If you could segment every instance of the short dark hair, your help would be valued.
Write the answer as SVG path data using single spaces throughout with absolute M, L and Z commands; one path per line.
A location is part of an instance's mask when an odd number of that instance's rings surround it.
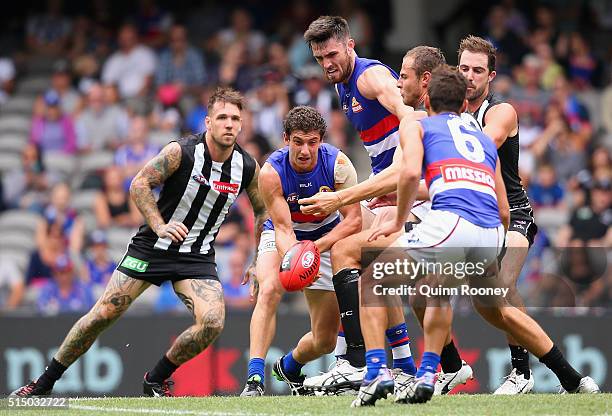
M 438 48 L 427 46 L 418 46 L 411 49 L 405 54 L 404 59 L 410 57 L 414 59 L 414 67 L 417 77 L 421 77 L 424 72 L 431 72 L 436 68 L 447 63 L 441 50 Z
M 461 40 L 458 52 L 458 62 L 460 62 L 461 56 L 464 51 L 468 51 L 474 53 L 482 53 L 487 55 L 488 61 L 488 68 L 489 72 L 495 71 L 496 65 L 496 49 L 491 42 L 483 38 L 474 35 L 470 35 Z
M 215 91 L 210 97 L 208 101 L 207 108 L 209 114 L 211 113 L 215 103 L 220 102 L 228 103 L 236 105 L 242 112 L 243 106 L 243 98 L 241 94 L 231 88 L 227 87 L 218 87 Z
M 325 120 L 319 112 L 315 108 L 308 106 L 296 106 L 288 112 L 283 121 L 283 126 L 285 134 L 289 136 L 295 131 L 301 131 L 307 133 L 315 131 L 319 132 L 321 140 L 324 136 L 327 128 Z
M 468 83 L 466 79 L 455 67 L 451 67 L 446 64 L 437 68 L 432 72 L 432 76 L 428 86 L 428 93 L 430 105 L 432 110 L 437 113 L 448 111 L 459 113 L 466 97 Z
M 310 24 L 304 35 L 304 39 L 312 49 L 312 43 L 322 43 L 332 38 L 342 40 L 348 39 L 350 37 L 350 33 L 348 23 L 342 16 L 320 16 Z

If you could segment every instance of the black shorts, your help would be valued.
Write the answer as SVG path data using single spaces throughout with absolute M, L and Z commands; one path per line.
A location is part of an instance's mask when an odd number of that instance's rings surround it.
M 533 210 L 530 205 L 525 206 L 510 207 L 510 223 L 508 231 L 515 231 L 525 236 L 529 242 L 529 246 L 533 245 L 538 229 L 533 216 Z
M 192 253 L 183 253 L 169 252 L 161 250 L 138 247 L 130 244 L 125 255 L 122 258 L 117 269 L 121 272 L 132 278 L 149 282 L 155 285 L 159 286 L 165 281 L 169 281 L 173 282 L 188 279 L 205 279 L 218 280 L 217 269 L 214 257 L 214 254 L 207 255 Z

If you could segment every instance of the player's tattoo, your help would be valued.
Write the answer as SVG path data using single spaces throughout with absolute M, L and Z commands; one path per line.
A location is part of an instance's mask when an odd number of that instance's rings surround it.
M 181 334 L 175 341 L 168 352 L 168 356 L 174 363 L 181 364 L 196 356 L 212 343 L 222 331 L 224 324 L 225 314 L 222 290 L 220 283 L 215 281 L 199 280 L 192 280 L 191 287 L 195 294 L 194 299 L 190 299 L 194 304 L 194 311 L 204 309 L 202 316 L 195 316 L 196 323 Z M 182 294 L 178 295 L 183 300 Z
M 130 194 L 135 204 L 138 208 L 151 228 L 156 231 L 158 227 L 164 223 L 160 213 L 154 196 L 152 190 L 160 185 L 177 170 L 180 165 L 182 152 L 180 144 L 173 142 L 164 147 L 160 153 L 146 164 L 135 177 L 130 186 Z
M 219 302 L 223 303 L 223 294 L 221 285 L 218 282 L 210 280 L 191 280 L 191 287 L 197 297 L 198 297 L 206 302 L 215 303 Z
M 194 304 L 192 299 L 190 297 L 183 294 L 177 291 L 176 294 L 185 305 L 195 319 L 194 307 Z
M 58 351 L 55 358 L 65 366 L 69 366 L 88 350 L 102 332 L 116 321 L 129 307 L 133 301 L 149 284 L 143 281 L 131 278 L 117 270 L 113 275 L 103 295 L 89 312 L 78 320 L 76 324 L 72 327 Z

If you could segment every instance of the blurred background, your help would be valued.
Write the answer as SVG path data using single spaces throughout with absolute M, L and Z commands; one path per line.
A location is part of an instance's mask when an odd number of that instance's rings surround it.
M 518 285 L 533 313 L 585 369 L 597 370 L 596 381 L 611 387 L 607 370 L 612 348 L 609 332 L 611 319 L 612 274 L 608 265 L 612 235 L 612 2 L 606 0 L 520 1 L 367 0 L 293 1 L 72 1 L 21 1 L 0 17 L 0 326 L 1 332 L 0 392 L 11 390 L 37 374 L 78 314 L 86 311 L 100 294 L 142 218 L 129 199 L 128 188 L 133 175 L 169 141 L 186 134 L 203 132 L 207 98 L 217 85 L 229 85 L 243 92 L 247 102 L 239 143 L 263 164 L 268 154 L 282 145 L 282 118 L 293 105 L 314 105 L 328 121 L 327 141 L 348 152 L 363 179 L 370 173 L 369 161 L 356 134 L 338 106 L 336 93 L 324 79 L 301 36 L 309 23 L 321 14 L 340 14 L 348 20 L 359 56 L 379 59 L 399 71 L 402 57 L 409 48 L 422 44 L 440 47 L 450 64 L 456 64 L 458 41 L 469 33 L 484 36 L 498 48 L 498 66 L 494 89 L 515 106 L 520 119 L 520 172 L 534 208 L 539 231 Z M 243 195 L 232 209 L 216 240 L 217 261 L 229 311 L 225 333 L 215 346 L 176 375 L 177 388 L 185 394 L 233 393 L 242 385 L 248 341 L 248 321 L 253 304 L 241 279 L 254 250 L 252 209 Z M 138 364 L 149 347 L 152 362 L 189 321 L 189 314 L 168 285 L 148 290 L 127 313 L 127 320 L 104 336 L 87 357 L 105 370 L 86 363 L 58 389 L 75 394 L 138 394 L 138 383 L 122 384 L 145 369 Z M 491 330 L 471 315 L 469 305 L 458 306 L 457 338 L 483 378 L 465 390 L 482 391 L 496 387 L 507 359 L 502 336 L 481 337 Z M 270 360 L 291 346 L 309 325 L 302 294 L 286 294 L 279 311 L 281 324 Z M 535 386 L 543 391 L 555 390 L 553 381 L 543 371 Z M 201 374 L 206 371 L 217 381 L 203 387 Z M 419 349 L 417 325 L 413 323 L 414 351 Z M 156 331 L 145 324 L 155 315 Z M 324 360 L 311 368 L 325 370 Z M 574 246 L 569 256 L 559 249 Z M 475 339 L 491 339 L 486 346 Z

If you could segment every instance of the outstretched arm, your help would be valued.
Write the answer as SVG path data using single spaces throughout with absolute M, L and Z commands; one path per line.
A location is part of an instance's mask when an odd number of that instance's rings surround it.
M 315 242 L 320 252 L 328 251 L 333 244 L 342 239 L 361 231 L 362 222 L 360 205 L 357 203 L 342 206 L 339 210 L 343 218 L 341 222 L 337 225 L 328 233 L 320 238 Z M 349 158 L 343 153 L 339 151 L 334 169 L 335 189 L 347 189 L 356 184 L 357 180 L 357 173 Z
M 397 85 L 397 80 L 394 78 L 389 69 L 381 65 L 376 65 L 370 67 L 363 72 L 357 81 L 357 86 L 359 91 L 365 98 L 378 100 L 388 111 L 397 116 L 400 121 L 405 117 L 410 115 L 415 112 L 413 108 L 404 104 Z
M 170 221 L 167 225 L 162 217 L 152 192 L 153 189 L 159 186 L 179 168 L 182 155 L 182 151 L 180 145 L 176 142 L 171 142 L 163 148 L 157 156 L 152 159 L 137 173 L 130 186 L 130 196 L 144 217 L 147 223 L 156 234 L 161 238 L 169 238 L 174 242 L 182 241 L 187 235 L 189 231 L 185 225 L 179 222 Z

